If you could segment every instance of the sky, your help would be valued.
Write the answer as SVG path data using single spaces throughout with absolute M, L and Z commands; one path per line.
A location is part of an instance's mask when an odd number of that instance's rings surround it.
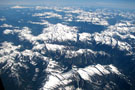
M 135 9 L 135 0 L 0 0 L 0 5 L 42 5 L 57 6 L 79 6 L 94 7 L 105 7 L 120 8 L 128 8 Z

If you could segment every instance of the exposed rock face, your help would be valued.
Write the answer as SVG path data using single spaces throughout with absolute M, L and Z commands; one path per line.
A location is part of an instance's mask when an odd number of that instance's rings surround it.
M 98 9 L 90 11 L 78 9 L 70 8 L 58 8 L 40 7 L 32 8 L 16 6 L 11 8 L 11 12 L 15 11 L 15 14 L 24 16 L 24 15 L 28 16 L 28 20 L 23 20 L 19 17 L 13 17 L 16 21 L 19 18 L 19 22 L 13 25 L 4 23 L 5 20 L 10 21 L 9 17 L 4 18 L 0 18 L 0 22 L 4 22 L 0 26 L 0 44 L 0 77 L 1 77 L 6 90 L 10 90 L 11 88 L 14 90 L 134 90 L 135 88 L 135 31 L 135 26 L 134 24 L 135 16 L 133 12 L 124 12 L 120 10 L 112 10 L 112 11 L 104 9 Z M 122 18 L 122 19 L 112 23 L 109 22 L 110 19 L 117 19 L 118 16 Z M 35 29 L 36 34 L 41 28 L 40 34 L 35 35 L 33 34 Z M 23 13 L 19 12 L 22 11 Z

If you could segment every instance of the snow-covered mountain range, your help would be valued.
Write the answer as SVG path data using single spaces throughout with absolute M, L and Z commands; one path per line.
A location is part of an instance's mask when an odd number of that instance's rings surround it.
M 6 9 L 0 9 L 2 13 L 0 16 L 0 39 L 0 76 L 2 80 L 6 90 L 10 90 L 11 88 L 14 90 L 134 90 L 135 88 L 135 29 L 135 11 L 127 11 L 107 9 L 75 8 L 63 7 L 65 8 L 57 7 L 45 7 L 41 6 L 31 7 L 14 6 L 14 7 Z M 7 9 L 7 13 L 3 12 Z M 14 11 L 14 14 L 10 13 Z M 17 15 L 12 18 L 13 15 Z

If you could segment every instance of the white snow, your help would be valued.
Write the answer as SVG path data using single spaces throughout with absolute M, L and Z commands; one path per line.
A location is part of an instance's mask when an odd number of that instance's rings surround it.
M 44 16 L 46 17 L 44 18 L 51 18 L 55 17 L 61 19 L 62 19 L 62 16 L 56 13 L 52 12 L 45 12 L 43 13 L 36 13 L 32 16 L 41 16 L 39 17 Z
M 37 36 L 32 35 L 31 32 L 30 28 L 26 27 L 22 27 L 24 28 L 21 30 L 16 29 L 12 30 L 12 32 L 9 30 L 7 30 L 4 32 L 5 34 L 18 33 L 19 38 L 22 40 L 27 40 L 33 43 L 34 43 L 38 40 L 49 42 L 57 41 L 61 42 L 70 40 L 68 41 L 77 41 L 77 29 L 76 31 L 75 27 L 70 27 L 59 23 L 55 25 L 49 25 L 49 27 L 45 28 L 44 27 L 43 33 L 42 33 Z
M 90 40 L 91 40 L 91 34 L 89 33 L 79 33 L 79 40 L 83 42 Z
M 50 24 L 48 21 L 44 20 L 40 21 L 42 22 L 38 22 L 28 21 L 28 23 L 35 24 L 44 25 L 49 26 Z
M 9 29 L 7 29 L 3 31 L 3 34 L 13 34 L 13 31 Z
M 11 8 L 16 9 L 20 9 L 27 8 L 29 7 L 20 6 L 19 5 L 11 7 Z
M 97 13 L 96 11 L 94 12 L 95 11 L 91 12 L 81 11 L 79 15 L 77 17 L 77 21 L 80 22 L 92 22 L 94 24 L 108 26 L 109 25 L 105 17 L 104 18 L 100 12 L 101 12 L 100 9 Z
M 111 64 L 112 65 L 109 65 L 111 71 L 119 75 L 121 74 L 116 67 Z
M 76 31 L 75 27 L 71 27 L 64 25 L 63 25 L 59 23 L 55 25 L 50 25 L 48 28 L 44 28 L 43 33 L 38 36 L 37 38 L 40 39 L 47 40 L 58 41 L 62 42 L 63 41 L 68 41 L 68 40 L 72 41 L 76 41 L 77 39 L 77 29 Z
M 83 78 L 85 80 L 89 80 L 87 81 L 91 80 L 87 72 L 83 70 L 79 69 L 81 70 L 78 70 L 79 75 L 80 73 L 81 78 Z
M 48 76 L 48 80 L 46 81 L 45 81 L 44 85 L 41 89 L 45 90 L 49 89 L 53 89 L 58 87 L 62 85 L 63 86 L 67 85 L 73 81 L 71 80 L 76 80 L 78 75 L 80 75 L 82 79 L 87 80 L 85 81 L 93 82 L 91 78 L 95 75 L 103 76 L 103 74 L 106 75 L 113 73 L 118 75 L 122 74 L 118 71 L 118 69 L 112 65 L 102 65 L 99 64 L 95 65 L 91 65 L 84 68 L 79 68 L 78 70 L 66 72 L 67 73 L 62 73 L 60 74 L 54 73 Z M 72 88 L 74 88 L 73 86 Z
M 55 51 L 58 50 L 62 51 L 65 47 L 66 46 L 54 44 L 46 44 L 46 48 L 51 51 Z
M 0 21 L 6 21 L 6 19 L 7 18 L 4 17 L 0 18 Z
M 7 41 L 3 42 L 1 48 L 0 46 L 1 51 L 0 49 L 0 54 L 3 56 L 10 54 L 12 51 L 16 51 L 17 48 L 18 50 L 21 46 L 20 45 L 16 46 L 12 45 L 14 44 L 10 42 L 5 42 Z
M 10 28 L 14 26 L 10 25 L 9 25 L 5 23 L 6 24 L 1 25 L 0 27 L 5 28 Z

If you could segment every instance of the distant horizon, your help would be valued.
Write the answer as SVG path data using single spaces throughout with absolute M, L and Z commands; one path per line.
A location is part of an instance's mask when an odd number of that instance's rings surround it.
M 0 0 L 0 5 L 3 6 L 12 5 L 10 6 L 15 5 L 28 5 L 35 6 L 39 5 L 44 6 L 65 6 L 80 7 L 92 7 L 97 8 L 95 7 L 108 8 L 112 8 L 127 9 L 135 9 L 135 0 L 101 0 L 103 1 L 97 0 L 84 0 L 86 1 L 82 0 L 71 0 L 73 1 L 69 0 L 68 1 L 66 0 L 37 0 L 39 1 L 35 0 L 28 0 L 30 1 L 24 0 L 13 0 L 15 1 L 9 0 Z

